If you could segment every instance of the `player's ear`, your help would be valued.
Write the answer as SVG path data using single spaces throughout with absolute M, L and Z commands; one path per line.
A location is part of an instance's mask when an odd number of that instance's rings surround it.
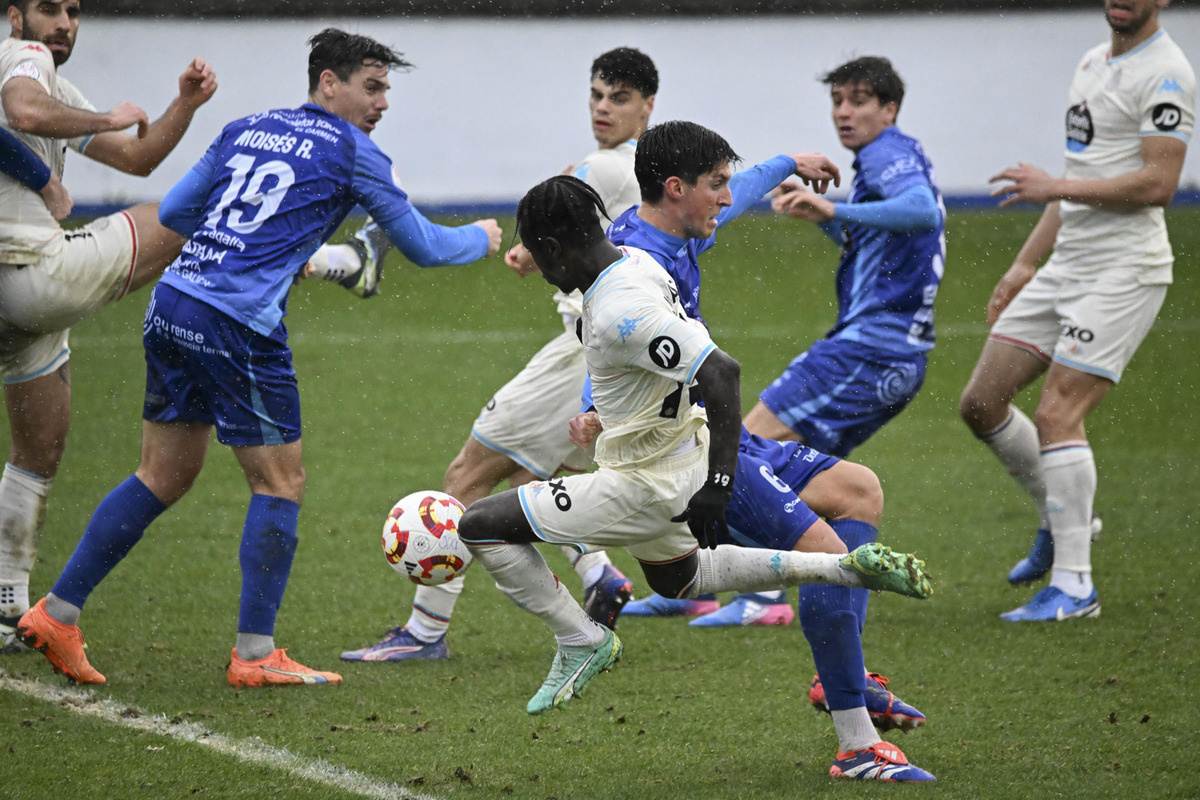
M 327 69 L 322 71 L 318 79 L 318 91 L 323 96 L 327 98 L 331 98 L 336 90 L 337 85 L 342 82 L 333 70 Z
M 685 183 L 679 176 L 670 176 L 664 182 L 664 196 L 676 200 L 681 199 L 684 193 Z
M 11 33 L 13 38 L 22 39 L 23 31 L 23 16 L 19 8 L 15 5 L 9 5 L 7 12 L 8 21 L 12 29 Z

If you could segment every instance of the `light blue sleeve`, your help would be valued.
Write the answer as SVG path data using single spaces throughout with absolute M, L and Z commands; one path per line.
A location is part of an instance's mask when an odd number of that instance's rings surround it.
M 184 237 L 190 238 L 200 224 L 200 218 L 211 187 L 219 144 L 219 140 L 213 143 L 198 163 L 178 182 L 169 190 L 160 203 L 158 213 L 160 223 Z
M 908 187 L 895 196 L 883 200 L 858 203 L 835 203 L 834 221 L 852 223 L 894 232 L 905 233 L 936 230 L 942 221 L 942 213 L 931 189 L 926 183 Z
M 585 383 L 582 390 L 580 405 L 580 413 L 585 413 L 595 408 L 590 372 L 585 376 Z
M 356 138 L 358 145 L 355 160 L 352 194 L 382 228 L 392 242 L 407 259 L 421 267 L 469 263 L 485 257 L 488 247 L 488 235 L 484 229 L 474 224 L 453 227 L 431 223 L 411 204 L 405 192 L 396 186 L 391 176 L 391 161 L 361 132 Z
M 769 192 L 795 172 L 795 161 L 787 155 L 779 155 L 746 170 L 734 174 L 731 179 L 730 186 L 733 201 L 731 206 L 723 210 L 717 219 L 719 227 L 734 219 L 760 200 Z
M 34 191 L 39 191 L 45 187 L 52 175 L 49 166 L 22 142 L 7 130 L 0 126 L 0 171 L 12 177 Z

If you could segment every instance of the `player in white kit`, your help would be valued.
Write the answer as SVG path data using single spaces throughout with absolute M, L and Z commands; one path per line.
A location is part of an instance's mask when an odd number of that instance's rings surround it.
M 992 330 L 959 404 L 962 418 L 1036 503 L 1041 519 L 1032 551 L 1008 575 L 1014 585 L 1034 581 L 1051 571 L 1050 583 L 1027 604 L 1000 616 L 1009 621 L 1052 621 L 1100 615 L 1099 597 L 1091 578 L 1090 541 L 1097 471 L 1083 423 L 1116 383 L 1155 320 L 1172 278 L 1173 258 L 1162 211 L 1177 188 L 1195 117 L 1196 76 L 1184 53 L 1159 26 L 1158 15 L 1170 0 L 1107 0 L 1105 7 L 1112 38 L 1088 51 L 1079 63 L 1069 91 L 1066 115 L 1066 174 L 1060 179 L 1024 162 L 995 175 L 1003 205 L 1019 201 L 1048 204 L 1042 216 L 993 294 L 986 313 Z M 1045 373 L 1034 422 L 1012 404 L 1014 396 Z
M 591 454 L 572 445 L 567 428 L 579 406 L 587 372 L 575 327 L 583 309 L 581 294 L 559 292 L 553 296 L 565 330 L 539 350 L 519 373 L 497 391 L 481 411 L 463 447 L 447 469 L 442 489 L 467 505 L 491 493 L 505 479 L 514 487 L 536 478 L 547 479 L 561 472 L 581 472 L 590 468 Z M 636 49 L 620 47 L 602 54 L 592 63 L 589 108 L 593 135 L 599 147 L 569 171 L 597 190 L 613 217 L 641 200 L 634 169 L 635 143 L 648 124 L 658 86 L 658 73 L 651 59 Z M 387 631 L 379 642 L 341 655 L 344 660 L 389 661 L 443 659 L 449 655 L 445 639 L 453 610 L 464 586 L 462 579 L 434 587 L 418 586 L 408 622 Z M 602 551 L 584 554 L 571 550 L 567 554 L 585 586 L 585 606 L 593 617 L 612 627 L 625 603 L 632 597 L 632 585 Z M 519 243 L 506 254 L 506 263 L 521 276 L 537 270 L 527 250 Z
M 602 431 L 596 439 L 596 472 L 531 483 L 478 501 L 463 514 L 458 531 L 481 565 L 517 605 L 541 618 L 554 633 L 559 647 L 549 674 L 526 710 L 538 714 L 565 703 L 622 656 L 622 645 L 614 632 L 591 619 L 552 574 L 533 543 L 543 541 L 587 550 L 623 546 L 639 560 L 650 587 L 664 596 L 681 597 L 736 588 L 756 590 L 814 582 L 885 589 L 923 599 L 931 592 L 920 561 L 872 543 L 847 555 L 717 546 L 719 537 L 729 537 L 724 513 L 732 496 L 741 427 L 740 365 L 713 343 L 704 325 L 686 314 L 673 278 L 645 251 L 617 247 L 606 239 L 598 218 L 605 208 L 594 190 L 576 178 L 559 175 L 529 190 L 518 207 L 518 232 L 547 280 L 565 291 L 583 290 L 584 304 L 579 329 Z
M 39 193 L 4 173 L 0 177 L 0 369 L 13 442 L 0 481 L 0 650 L 20 647 L 11 637 L 13 626 L 28 606 L 28 580 L 36 555 L 48 494 L 62 457 L 70 422 L 69 327 L 98 309 L 156 278 L 177 254 L 184 240 L 158 223 L 156 204 L 139 205 L 65 233 Z M 0 43 L 0 125 L 46 163 L 55 180 L 61 176 L 67 147 L 119 170 L 137 175 L 148 175 L 177 145 L 196 111 L 216 90 L 215 74 L 202 59 L 193 59 L 179 79 L 180 93 L 160 119 L 150 124 L 144 111 L 127 101 L 101 113 L 57 71 L 71 54 L 79 24 L 79 0 L 20 0 L 7 7 L 12 36 Z M 136 125 L 136 137 L 119 132 Z

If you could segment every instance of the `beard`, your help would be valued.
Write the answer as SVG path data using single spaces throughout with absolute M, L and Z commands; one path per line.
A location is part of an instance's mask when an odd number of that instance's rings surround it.
M 1153 9 L 1147 9 L 1143 14 L 1131 16 L 1128 21 L 1120 23 L 1114 22 L 1107 9 L 1105 15 L 1111 30 L 1119 34 L 1126 34 L 1134 32 L 1138 30 L 1147 23 L 1153 13 Z
M 67 62 L 73 49 L 73 43 L 67 35 L 52 35 L 43 37 L 30 30 L 27 25 L 23 25 L 21 39 L 28 41 L 36 41 L 49 47 L 53 44 L 66 46 L 66 51 L 51 49 L 50 52 L 56 68 Z

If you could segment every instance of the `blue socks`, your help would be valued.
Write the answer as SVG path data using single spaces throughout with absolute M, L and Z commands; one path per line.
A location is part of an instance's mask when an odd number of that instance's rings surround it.
M 862 706 L 865 687 L 865 668 L 861 642 L 861 630 L 865 620 L 868 590 L 819 584 L 806 584 L 799 587 L 798 611 L 802 628 L 811 648 L 815 665 L 821 680 L 830 710 L 844 710 Z M 876 539 L 877 529 L 864 522 L 852 520 L 837 520 L 830 523 L 850 550 Z
M 242 586 L 238 629 L 239 633 L 273 635 L 276 616 L 282 601 L 298 541 L 296 532 L 300 506 L 290 500 L 254 493 L 247 513 L 239 555 L 242 574 Z
M 55 596 L 81 608 L 90 594 L 142 537 L 147 527 L 167 508 L 135 475 L 131 476 L 110 492 L 96 509 L 79 543 L 52 590 Z

